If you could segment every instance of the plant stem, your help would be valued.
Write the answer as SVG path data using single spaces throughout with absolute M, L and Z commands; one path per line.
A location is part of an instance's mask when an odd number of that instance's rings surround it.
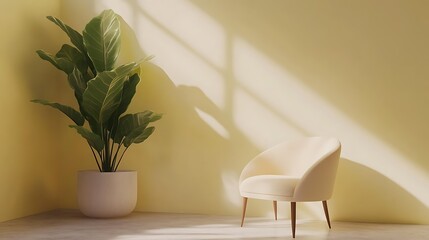
M 111 159 L 112 161 L 110 154 L 110 140 L 109 138 L 107 129 L 105 129 L 105 140 L 104 138 L 105 144 L 105 152 L 104 152 L 106 156 L 105 155 L 106 161 L 106 166 L 109 170 L 109 171 L 113 170 L 111 168 Z
M 94 151 L 92 147 L 90 145 L 90 148 L 92 152 L 93 155 L 98 167 L 99 171 L 102 172 L 100 165 Z
M 107 172 L 111 172 L 112 170 L 110 167 L 110 160 L 111 160 L 109 156 L 109 145 L 108 132 L 106 128 L 104 128 L 103 124 L 100 124 L 100 127 L 101 137 L 104 144 L 104 147 L 102 151 L 103 162 L 102 165 L 103 171 Z
M 116 163 L 117 157 L 118 152 L 121 146 L 118 144 L 118 146 L 113 157 L 112 166 L 112 168 L 114 168 Z M 112 147 L 112 153 L 111 153 L 113 156 L 113 151 L 114 145 Z
M 115 144 L 114 139 L 112 139 L 110 149 L 110 155 L 112 158 L 113 154 L 114 146 Z M 114 168 L 114 164 L 116 161 L 116 155 L 115 155 L 112 160 L 112 163 L 110 167 L 113 169 Z M 111 132 L 109 135 L 110 135 L 109 138 L 110 140 L 111 134 L 110 136 Z
M 115 168 L 115 172 L 116 171 L 119 165 L 120 164 L 123 157 L 128 148 L 129 147 L 125 148 L 125 149 L 122 153 L 120 158 Z

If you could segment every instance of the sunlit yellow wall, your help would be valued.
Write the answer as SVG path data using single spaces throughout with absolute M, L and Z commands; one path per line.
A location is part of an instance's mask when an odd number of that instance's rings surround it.
M 1 137 L 0 142 L 0 222 L 7 220 L 53 209 L 59 206 L 57 197 L 58 185 L 58 174 L 56 137 L 56 117 L 48 110 L 30 103 L 29 100 L 38 97 L 54 97 L 58 89 L 57 76 L 52 70 L 38 60 L 35 50 L 41 48 L 52 50 L 50 44 L 57 35 L 51 33 L 51 28 L 46 27 L 45 15 L 59 14 L 59 2 L 52 0 L 33 1 L 29 0 L 21 0 L 19 1 L 2 1 L 0 9 L 0 27 L 1 31 L 0 44 L 0 107 L 1 111 L 0 124 Z
M 238 194 L 237 182 L 241 169 L 255 154 L 280 141 L 315 135 L 337 136 L 343 144 L 343 152 L 334 196 L 330 204 L 332 218 L 336 220 L 388 222 L 429 223 L 429 165 L 427 149 L 427 137 L 429 133 L 429 70 L 429 22 L 427 1 L 300 1 L 266 0 L 101 1 L 71 1 L 62 1 L 62 17 L 80 30 L 91 17 L 106 8 L 111 8 L 121 15 L 135 33 L 125 31 L 122 61 L 141 58 L 147 55 L 156 55 L 152 65 L 144 65 L 143 78 L 131 111 L 149 108 L 165 114 L 153 136 L 146 142 L 133 148 L 128 152 L 122 169 L 134 169 L 139 171 L 139 196 L 137 211 L 179 212 L 239 215 L 241 200 Z M 76 169 L 96 168 L 89 151 L 77 135 L 69 130 L 63 132 L 62 142 L 60 207 L 76 207 L 75 182 Z M 323 218 L 322 207 L 318 204 L 300 204 L 299 218 Z M 249 206 L 249 215 L 271 215 L 271 206 L 269 202 L 252 201 Z M 288 215 L 288 205 L 282 204 L 279 208 L 283 215 Z

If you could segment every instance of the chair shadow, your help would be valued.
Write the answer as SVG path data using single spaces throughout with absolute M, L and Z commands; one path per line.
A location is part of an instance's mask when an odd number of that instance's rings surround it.
M 395 223 L 407 223 L 411 224 L 424 223 L 429 223 L 427 217 L 429 213 L 429 208 L 406 190 L 390 179 L 376 171 L 355 161 L 343 158 L 340 161 L 335 188 L 334 195 L 330 203 L 332 217 L 337 221 L 367 222 L 370 218 L 372 222 Z

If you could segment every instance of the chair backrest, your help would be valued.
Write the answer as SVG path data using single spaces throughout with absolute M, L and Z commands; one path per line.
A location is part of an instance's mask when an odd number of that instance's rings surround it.
M 304 201 L 312 201 L 314 198 L 329 197 L 322 200 L 327 200 L 332 194 L 341 147 L 340 143 L 336 138 L 318 137 L 311 137 L 289 142 L 283 142 L 263 152 L 250 161 L 243 170 L 240 177 L 240 183 L 247 178 L 258 175 L 287 175 L 302 179 L 295 190 L 295 195 Z M 316 189 L 315 182 L 319 185 Z
M 331 139 L 325 144 L 326 150 L 326 154 L 322 156 L 305 172 L 300 181 L 297 185 L 294 192 L 294 198 L 298 201 L 322 201 L 330 199 L 333 193 L 334 186 L 341 150 L 341 145 L 339 141 L 335 139 Z

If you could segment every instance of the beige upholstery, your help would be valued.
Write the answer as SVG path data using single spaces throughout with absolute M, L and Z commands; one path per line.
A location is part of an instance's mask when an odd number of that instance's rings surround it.
M 243 198 L 243 207 L 242 226 L 244 221 L 247 199 L 251 198 L 269 200 L 273 201 L 275 216 L 277 216 L 277 201 L 287 201 L 291 202 L 292 224 L 292 229 L 293 237 L 295 237 L 295 214 L 296 202 L 318 201 L 322 200 L 329 227 L 330 227 L 329 215 L 326 201 L 332 196 L 335 178 L 339 160 L 341 148 L 340 142 L 336 138 L 316 137 L 302 139 L 292 142 L 287 142 L 279 144 L 263 152 L 257 156 L 246 165 L 241 174 L 239 182 L 240 193 Z

